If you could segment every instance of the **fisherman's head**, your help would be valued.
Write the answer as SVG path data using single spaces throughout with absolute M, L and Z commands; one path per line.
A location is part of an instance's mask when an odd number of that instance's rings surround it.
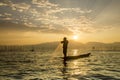
M 67 40 L 67 38 L 65 37 L 62 39 Z

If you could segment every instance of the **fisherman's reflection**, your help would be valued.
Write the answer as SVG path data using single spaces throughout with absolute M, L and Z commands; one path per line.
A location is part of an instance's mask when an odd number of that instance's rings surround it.
M 62 70 L 63 78 L 64 80 L 68 80 L 68 76 L 67 72 L 68 74 L 67 69 L 67 63 L 65 58 L 63 61 L 63 66 Z

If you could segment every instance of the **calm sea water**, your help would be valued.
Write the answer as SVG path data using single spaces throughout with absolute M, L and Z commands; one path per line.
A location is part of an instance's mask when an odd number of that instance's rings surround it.
M 77 59 L 75 60 L 66 61 L 66 64 L 64 64 L 64 62 L 62 58 L 61 59 L 62 54 L 61 52 L 57 52 L 46 50 L 47 51 L 35 52 L 0 52 L 0 80 L 120 80 L 120 52 L 113 52 L 95 51 L 90 53 L 92 53 L 90 57 Z M 80 50 L 76 49 L 74 49 L 67 53 L 69 53 L 69 55 L 76 55 L 80 54 Z

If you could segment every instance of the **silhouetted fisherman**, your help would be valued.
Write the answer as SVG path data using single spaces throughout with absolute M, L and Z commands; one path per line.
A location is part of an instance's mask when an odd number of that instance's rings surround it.
M 67 56 L 67 51 L 68 41 L 66 37 L 64 37 L 62 42 L 61 40 L 62 45 L 63 43 L 63 50 L 64 58 L 68 57 Z

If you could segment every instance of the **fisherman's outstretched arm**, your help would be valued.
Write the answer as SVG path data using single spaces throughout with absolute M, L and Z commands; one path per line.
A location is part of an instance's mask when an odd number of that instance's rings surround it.
M 61 41 L 61 43 L 64 43 L 64 41 Z

